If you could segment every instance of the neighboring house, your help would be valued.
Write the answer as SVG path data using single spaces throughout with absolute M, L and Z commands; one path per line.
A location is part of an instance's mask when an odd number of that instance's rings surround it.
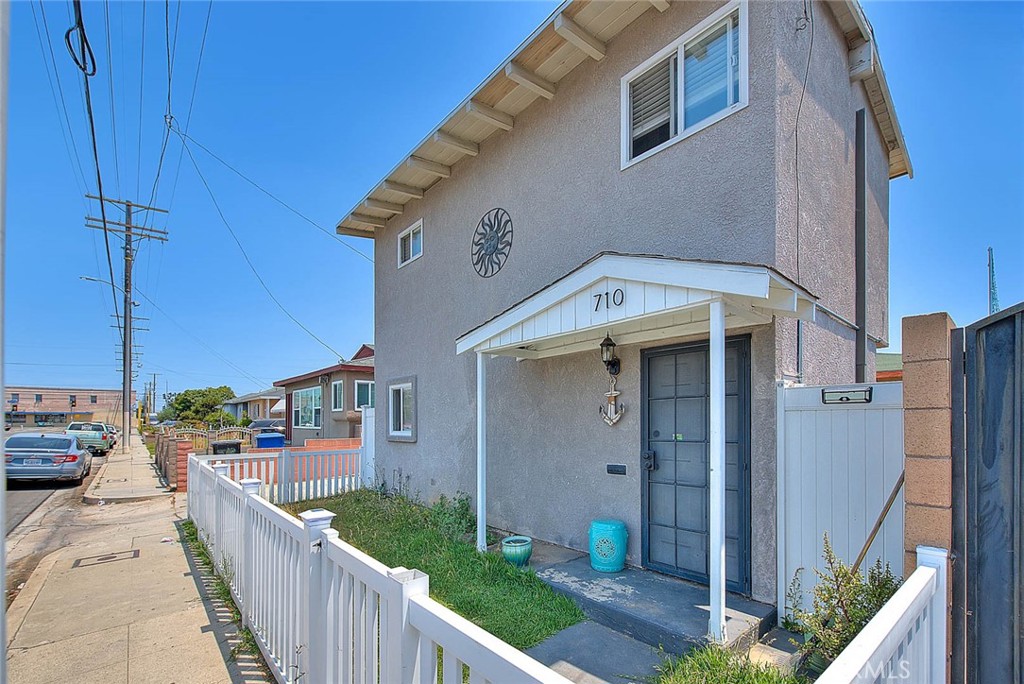
M 787 379 L 820 384 L 874 381 L 875 348 L 887 346 L 889 180 L 912 172 L 870 28 L 857 2 L 812 2 L 806 19 L 801 5 L 785 2 L 652 2 L 569 2 L 563 5 L 339 222 L 338 233 L 374 238 L 377 366 L 382 386 L 376 441 L 377 472 L 398 475 L 426 498 L 475 491 L 479 521 L 585 551 L 593 518 L 621 518 L 629 529 L 628 562 L 711 585 L 713 615 L 720 616 L 723 578 L 729 589 L 776 603 L 776 384 Z
M 225 402 L 219 407 L 239 421 L 245 415 L 254 420 L 264 418 L 284 418 L 285 414 L 283 399 L 285 395 L 284 389 L 279 387 L 273 387 L 268 389 L 240 396 Z
M 75 420 L 96 420 L 122 427 L 123 417 L 121 389 L 23 386 L 6 386 L 4 408 L 6 422 L 26 426 L 51 426 L 62 425 Z M 135 392 L 131 395 L 135 406 Z
M 363 406 L 375 407 L 374 360 L 374 347 L 364 343 L 351 360 L 275 382 L 275 386 L 285 392 L 286 416 L 286 439 L 299 446 L 307 439 L 353 438 L 361 437 L 362 411 Z
M 901 353 L 878 353 L 876 356 L 876 380 L 879 382 L 901 382 L 903 379 L 903 362 Z

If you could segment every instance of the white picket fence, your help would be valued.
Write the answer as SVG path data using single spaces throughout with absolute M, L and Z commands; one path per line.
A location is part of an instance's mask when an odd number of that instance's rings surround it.
M 246 479 L 258 479 L 260 483 L 260 495 L 274 503 L 291 503 L 332 496 L 373 484 L 372 453 L 365 449 L 331 450 L 314 452 L 306 451 L 296 451 L 286 448 L 279 452 L 233 454 L 229 455 L 196 455 L 209 463 L 223 463 L 228 465 L 228 477 L 236 482 Z
M 780 618 L 797 606 L 809 611 L 812 592 L 818 581 L 814 569 L 823 570 L 823 536 L 827 533 L 837 557 L 849 564 L 855 561 L 903 470 L 903 428 L 902 383 L 877 383 L 868 385 L 778 387 L 777 402 L 777 602 Z M 900 491 L 864 560 L 869 567 L 877 559 L 890 564 L 896 574 L 901 574 L 903 563 L 903 495 Z M 860 389 L 872 392 L 870 403 L 825 403 L 823 392 Z M 799 606 L 789 605 L 788 589 L 796 576 L 802 591 Z
M 918 567 L 894 595 L 839 656 L 818 680 L 818 684 L 846 684 L 850 683 L 903 682 L 910 684 L 931 684 L 945 682 L 947 678 L 947 610 L 948 552 L 944 549 L 917 547 Z
M 188 513 L 229 585 L 246 625 L 252 632 L 278 682 L 377 684 L 462 684 L 465 673 L 472 684 L 536 683 L 569 684 L 567 679 L 429 598 L 429 578 L 419 571 L 388 567 L 339 539 L 329 525 L 334 514 L 321 508 L 305 511 L 298 521 L 259 495 L 266 483 L 253 477 L 233 482 L 230 463 L 212 465 L 190 454 L 189 461 Z

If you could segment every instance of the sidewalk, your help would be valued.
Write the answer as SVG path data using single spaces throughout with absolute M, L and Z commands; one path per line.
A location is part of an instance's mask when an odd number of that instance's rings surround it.
M 230 653 L 239 640 L 228 613 L 205 589 L 210 578 L 192 564 L 182 545 L 179 526 L 184 517 L 184 495 L 176 496 L 163 490 L 144 445 L 139 441 L 130 454 L 111 453 L 91 488 L 105 505 L 82 506 L 74 512 L 74 532 L 66 537 L 69 544 L 50 554 L 40 563 L 8 610 L 8 666 L 10 681 L 22 684 L 44 684 L 73 681 L 80 683 L 211 684 L 264 681 L 257 663 L 243 654 L 235 662 Z M 8 539 L 8 547 L 20 541 Z

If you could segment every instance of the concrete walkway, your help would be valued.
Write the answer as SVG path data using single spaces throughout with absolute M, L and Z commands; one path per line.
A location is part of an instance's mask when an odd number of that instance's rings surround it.
M 163 483 L 153 460 L 138 434 L 133 434 L 130 450 L 125 454 L 120 443 L 106 455 L 106 461 L 84 496 L 85 503 L 99 503 L 103 501 L 135 501 L 171 495 Z
M 212 580 L 197 569 L 182 545 L 179 526 L 184 517 L 184 498 L 160 492 L 154 471 L 146 478 L 148 453 L 140 443 L 129 456 L 110 455 L 104 479 L 124 475 L 123 482 L 102 482 L 98 485 L 104 505 L 83 506 L 75 513 L 73 534 L 64 536 L 66 546 L 50 553 L 40 563 L 8 610 L 8 668 L 10 681 L 21 684 L 80 683 L 211 684 L 264 681 L 258 662 L 240 654 L 237 661 L 230 655 L 239 638 L 226 608 L 210 596 L 207 587 Z M 40 521 L 32 521 L 39 511 L 25 521 L 29 529 L 39 529 Z M 134 500 L 145 491 L 156 498 Z

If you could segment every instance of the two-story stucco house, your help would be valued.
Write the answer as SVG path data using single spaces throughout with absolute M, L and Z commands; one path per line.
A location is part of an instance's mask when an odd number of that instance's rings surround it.
M 713 634 L 720 634 L 725 588 L 773 604 L 776 596 L 776 383 L 787 379 L 820 384 L 873 380 L 875 350 L 887 344 L 889 182 L 912 171 L 870 27 L 857 1 L 767 2 L 571 1 L 564 4 L 340 221 L 337 232 L 376 240 L 377 468 L 389 479 L 397 473 L 425 497 L 461 490 L 475 495 L 481 522 L 584 551 L 593 518 L 619 518 L 628 524 L 630 564 L 710 584 Z

